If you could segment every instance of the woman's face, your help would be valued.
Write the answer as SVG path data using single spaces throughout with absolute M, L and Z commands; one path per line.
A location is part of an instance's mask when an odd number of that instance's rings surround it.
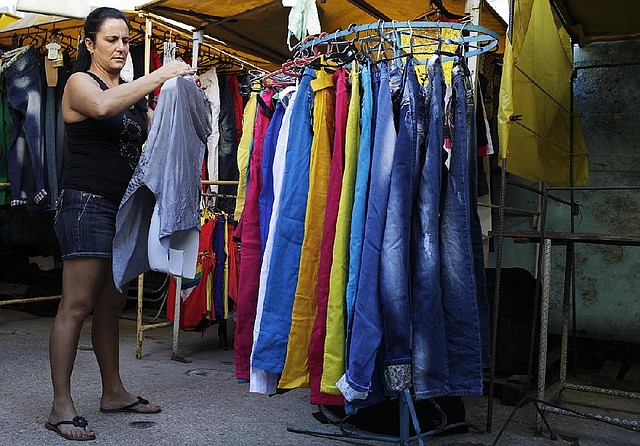
M 113 74 L 118 74 L 124 67 L 129 50 L 129 29 L 124 21 L 120 19 L 109 18 L 104 21 L 93 42 L 89 38 L 85 41 L 88 49 L 92 54 L 92 67 L 97 67 Z

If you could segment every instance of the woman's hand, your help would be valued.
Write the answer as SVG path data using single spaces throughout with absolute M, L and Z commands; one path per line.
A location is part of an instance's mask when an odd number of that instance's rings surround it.
M 162 83 L 177 76 L 192 75 L 196 74 L 196 69 L 192 67 L 185 62 L 181 60 L 175 60 L 171 62 L 164 65 L 153 72 L 160 77 Z

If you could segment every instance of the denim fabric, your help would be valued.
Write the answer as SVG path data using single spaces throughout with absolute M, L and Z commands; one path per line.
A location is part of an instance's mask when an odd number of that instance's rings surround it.
M 452 147 L 441 229 L 441 283 L 449 368 L 449 396 L 478 395 L 482 394 L 482 362 L 479 321 L 476 294 L 476 286 L 471 235 L 470 213 L 467 123 L 467 91 L 465 83 L 465 75 L 460 67 L 455 67 L 452 74 L 454 123 Z
M 262 187 L 259 198 L 260 212 L 260 231 L 263 257 L 267 241 L 272 210 L 274 199 L 273 176 L 272 172 L 277 142 L 286 106 L 282 98 L 278 103 L 272 117 L 264 139 L 263 150 L 262 164 L 261 168 L 262 172 Z M 287 101 L 288 97 L 283 99 Z
M 4 71 L 9 107 L 12 121 L 8 161 L 8 173 L 11 191 L 12 205 L 26 204 L 31 199 L 37 204 L 41 204 L 47 196 L 45 188 L 44 130 L 43 109 L 42 57 L 35 49 L 31 48 L 24 53 L 16 57 Z
M 118 205 L 112 201 L 98 195 L 72 189 L 63 189 L 56 203 L 56 213 L 54 219 L 54 229 L 61 249 L 62 259 L 64 260 L 76 257 L 89 257 L 112 258 L 112 245 L 115 232 L 115 222 Z
M 354 193 L 354 199 L 351 218 L 349 249 L 349 274 L 346 291 L 347 333 L 347 343 L 350 343 L 350 328 L 352 324 L 355 299 L 360 271 L 366 212 L 368 187 L 371 158 L 373 117 L 373 100 L 372 75 L 370 66 L 363 66 L 361 76 L 362 90 L 363 90 L 360 122 L 361 130 L 358 153 L 357 168 Z
M 443 148 L 444 94 L 445 90 L 444 75 L 440 58 L 435 58 L 428 64 L 428 77 L 429 81 L 426 91 L 426 97 L 428 128 L 428 138 L 426 154 L 424 159 L 412 223 L 413 285 L 412 315 L 413 335 L 412 345 L 413 355 L 412 359 L 414 392 L 417 399 L 445 395 L 448 390 L 447 385 L 448 365 L 440 280 L 440 209 L 441 183 L 443 164 Z
M 248 137 L 254 136 L 253 148 L 248 166 L 251 171 L 246 189 L 246 197 L 243 206 L 242 220 L 233 235 L 242 241 L 242 250 L 240 259 L 238 293 L 236 304 L 237 315 L 235 332 L 237 336 L 234 345 L 234 351 L 237 362 L 236 367 L 236 375 L 248 377 L 250 370 L 250 358 L 252 342 L 252 335 L 256 313 L 262 254 L 262 247 L 260 231 L 260 217 L 259 198 L 262 185 L 262 161 L 264 136 L 269 124 L 269 117 L 262 108 L 258 107 L 255 119 L 249 119 L 248 123 L 255 122 L 254 131 L 243 134 L 243 141 Z M 270 103 L 274 92 L 271 88 L 263 91 L 261 95 L 265 103 Z M 252 115 L 255 110 L 249 108 L 249 103 L 247 109 Z
M 376 126 L 373 147 L 369 191 L 361 266 L 355 303 L 350 342 L 348 346 L 347 368 L 344 382 L 338 386 L 347 400 L 365 399 L 369 393 L 377 354 L 382 338 L 383 323 L 380 296 L 379 272 L 382 253 L 382 242 L 387 213 L 391 172 L 397 138 L 393 114 L 389 70 L 386 64 L 380 64 L 380 85 L 377 104 Z
M 303 241 L 309 179 L 310 153 L 312 138 L 311 114 L 315 96 L 310 84 L 315 75 L 314 70 L 306 69 L 301 81 L 293 108 L 286 153 L 285 168 L 279 212 L 275 227 L 274 241 L 269 275 L 267 279 L 262 316 L 258 338 L 252 353 L 252 366 L 269 372 L 280 373 L 284 365 L 288 337 L 291 324 L 292 310 L 300 263 L 301 246 Z
M 466 95 L 467 126 L 469 181 L 469 203 L 471 236 L 476 287 L 477 304 L 480 328 L 482 355 L 482 366 L 486 368 L 491 366 L 491 349 L 490 344 L 491 340 L 489 314 L 489 308 L 486 283 L 482 237 L 482 231 L 478 209 L 478 186 L 477 125 L 473 91 L 469 76 L 465 77 Z
M 113 248 L 113 276 L 117 288 L 150 269 L 148 254 L 149 225 L 154 208 L 157 203 L 159 218 L 159 240 L 164 248 L 169 249 L 173 237 L 177 240 L 200 229 L 199 194 L 201 186 L 201 170 L 206 142 L 211 130 L 211 114 L 207 97 L 191 78 L 177 77 L 164 83 L 146 145 L 123 198 L 116 219 L 116 232 Z
M 380 294 L 384 324 L 384 333 L 383 337 L 386 347 L 385 378 L 387 389 L 398 392 L 411 385 L 411 325 L 411 321 L 410 254 L 411 222 L 412 209 L 416 194 L 420 154 L 424 151 L 425 137 L 425 110 L 424 97 L 415 72 L 413 59 L 409 58 L 406 62 L 404 70 L 404 82 L 399 117 L 399 129 L 391 172 L 387 215 L 382 244 L 383 259 L 380 264 Z

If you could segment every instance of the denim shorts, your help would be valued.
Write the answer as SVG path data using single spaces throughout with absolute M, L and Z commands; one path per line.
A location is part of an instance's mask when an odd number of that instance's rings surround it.
M 78 257 L 89 257 L 112 258 L 112 245 L 115 234 L 115 222 L 118 204 L 102 196 L 82 191 L 71 189 L 62 189 L 56 204 L 56 212 L 54 220 L 54 227 L 60 246 L 63 260 Z

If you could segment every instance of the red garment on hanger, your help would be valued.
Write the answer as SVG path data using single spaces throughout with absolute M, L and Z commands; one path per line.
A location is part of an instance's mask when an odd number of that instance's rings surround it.
M 228 239 L 228 295 L 234 303 L 237 301 L 238 289 L 240 255 L 237 242 L 233 238 L 234 228 L 232 224 L 227 223 Z
M 243 103 L 243 99 L 239 91 L 239 81 L 237 75 L 228 76 L 227 81 L 230 91 L 233 104 L 235 117 L 237 136 L 237 141 L 241 140 L 242 133 L 243 115 L 244 107 Z
M 331 267 L 333 260 L 333 247 L 335 239 L 340 197 L 342 186 L 342 176 L 344 168 L 344 156 L 349 95 L 347 89 L 347 74 L 343 68 L 334 73 L 334 82 L 336 86 L 335 117 L 335 124 L 333 148 L 322 237 L 321 242 L 321 254 L 318 269 L 317 298 L 318 309 L 312 330 L 308 356 L 309 374 L 311 393 L 310 403 L 316 405 L 344 406 L 344 401 L 342 395 L 328 394 L 320 391 L 320 383 L 322 379 L 324 346 L 326 335 L 326 326 Z
M 197 327 L 204 328 L 208 327 L 209 323 L 203 324 L 203 320 L 208 320 L 209 313 L 207 310 L 207 282 L 212 281 L 215 264 L 215 257 L 212 251 L 212 238 L 215 221 L 210 219 L 202 227 L 199 239 L 199 250 L 196 271 L 196 278 L 191 280 L 185 278 L 181 288 L 180 318 L 180 328 L 184 330 L 195 330 Z M 176 286 L 174 277 L 171 277 L 169 285 L 167 301 L 167 319 L 173 321 L 175 316 L 175 296 Z
M 240 238 L 242 245 L 242 255 L 239 272 L 240 276 L 236 306 L 237 313 L 234 343 L 234 348 L 236 367 L 236 379 L 248 380 L 250 372 L 250 359 L 253 342 L 253 331 L 257 308 L 258 293 L 262 254 L 262 247 L 260 231 L 259 197 L 262 186 L 262 160 L 264 139 L 270 120 L 272 109 L 267 110 L 262 106 L 258 106 L 257 118 L 254 127 L 254 137 L 249 166 L 250 171 L 245 203 L 241 218 L 243 223 L 238 226 L 235 235 Z M 263 103 L 269 108 L 275 92 L 272 88 L 267 88 L 261 95 Z

